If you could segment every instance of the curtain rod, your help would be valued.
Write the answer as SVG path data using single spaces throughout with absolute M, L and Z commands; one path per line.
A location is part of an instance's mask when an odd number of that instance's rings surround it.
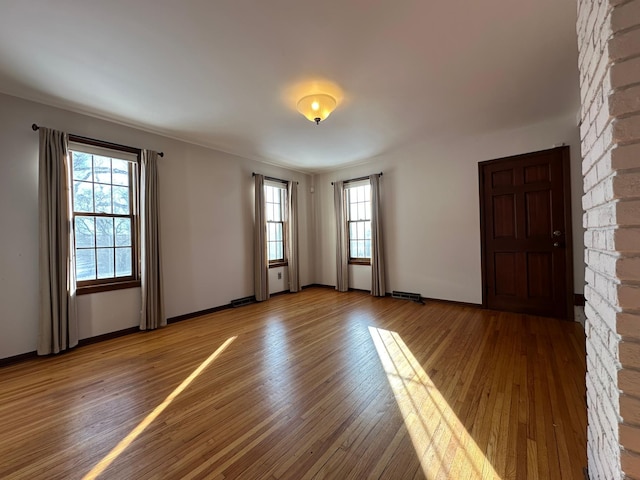
M 344 183 L 347 183 L 359 181 L 369 179 L 369 176 L 361 176 L 363 177 L 352 178 L 354 179 L 345 180 Z M 383 172 L 381 172 L 380 171 L 379 176 L 383 176 Z M 331 185 L 334 185 L 334 182 L 331 182 Z
M 286 180 L 281 179 L 273 177 L 268 176 L 264 176 L 265 179 L 267 180 L 274 181 L 287 184 L 289 182 Z M 252 177 L 255 177 L 255 175 L 258 175 L 254 172 L 252 172 Z M 298 184 L 300 183 L 296 181 L 295 183 Z
M 126 150 L 135 150 L 139 151 L 140 149 L 123 145 L 90 138 L 72 134 L 69 134 L 70 139 L 73 141 L 75 140 L 91 142 L 96 142 L 103 145 Z M 34 123 L 32 126 L 32 130 L 35 131 L 39 130 L 40 127 Z M 164 157 L 164 152 L 158 152 L 159 157 Z

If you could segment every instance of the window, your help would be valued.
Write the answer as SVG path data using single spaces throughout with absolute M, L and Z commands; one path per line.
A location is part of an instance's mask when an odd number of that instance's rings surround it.
M 349 238 L 349 263 L 370 264 L 371 254 L 371 188 L 369 183 L 358 183 L 360 184 L 347 185 L 345 189 L 346 195 L 348 232 Z
M 285 251 L 284 230 L 285 218 L 285 209 L 287 193 L 286 185 L 273 182 L 265 182 L 265 199 L 267 230 L 267 258 L 270 266 L 282 265 L 286 264 Z
M 72 218 L 76 263 L 76 278 L 78 293 L 87 293 L 109 289 L 124 288 L 139 285 L 137 262 L 136 212 L 137 204 L 136 190 L 137 168 L 137 154 L 74 142 L 70 142 L 70 154 L 73 186 L 72 193 Z

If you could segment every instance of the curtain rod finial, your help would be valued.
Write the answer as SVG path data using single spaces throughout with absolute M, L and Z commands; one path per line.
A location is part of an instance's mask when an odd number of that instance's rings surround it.
M 33 123 L 32 126 L 32 130 L 35 131 L 39 130 L 39 126 L 37 124 Z

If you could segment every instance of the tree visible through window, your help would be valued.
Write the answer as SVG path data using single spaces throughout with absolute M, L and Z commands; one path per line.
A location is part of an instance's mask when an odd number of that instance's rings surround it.
M 109 156 L 92 153 L 90 148 L 82 152 L 82 147 L 74 144 L 70 149 L 73 183 L 72 201 L 76 264 L 76 281 L 79 288 L 96 285 L 109 284 L 137 279 L 135 213 L 134 181 L 136 164 L 123 158 L 119 158 L 116 150 Z
M 267 229 L 267 257 L 270 264 L 280 264 L 285 263 L 284 230 L 286 198 L 287 192 L 286 186 L 283 183 L 283 187 L 272 185 L 265 185 L 265 201 Z
M 349 261 L 352 263 L 370 263 L 371 253 L 371 188 L 369 183 L 359 185 L 349 186 L 345 189 L 347 200 L 347 213 L 349 241 Z

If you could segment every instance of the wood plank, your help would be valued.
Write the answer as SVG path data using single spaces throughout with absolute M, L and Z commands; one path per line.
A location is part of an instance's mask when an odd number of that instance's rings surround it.
M 260 304 L 219 312 L 175 324 L 157 331 L 134 334 L 78 348 L 60 356 L 30 359 L 0 369 L 0 478 L 17 479 L 82 478 L 159 405 L 227 339 L 237 337 L 116 457 L 99 478 L 283 479 L 290 478 L 495 478 L 506 479 L 547 478 L 582 479 L 582 467 L 586 465 L 585 340 L 579 325 L 553 319 L 484 310 L 438 302 L 421 305 L 390 298 L 375 298 L 361 292 L 340 293 L 322 288 L 310 288 L 294 295 L 280 295 Z M 386 354 L 404 376 L 401 382 L 387 368 L 370 332 L 381 332 Z

